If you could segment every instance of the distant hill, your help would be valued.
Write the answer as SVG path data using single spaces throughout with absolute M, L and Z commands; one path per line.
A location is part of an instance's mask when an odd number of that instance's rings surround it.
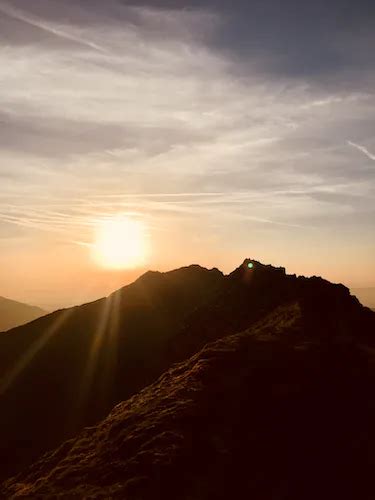
M 2 297 L 0 297 L 0 332 L 5 331 L 20 325 L 27 323 L 40 317 L 46 314 L 46 312 L 39 308 L 15 301 Z
M 375 287 L 368 287 L 366 288 L 355 288 L 351 289 L 351 292 L 359 299 L 362 304 L 374 310 L 375 308 Z
M 367 367 L 375 347 L 375 314 L 360 304 L 343 285 L 335 285 L 317 277 L 306 278 L 288 274 L 282 269 L 247 260 L 226 277 L 218 270 L 192 266 L 167 273 L 150 272 L 107 298 L 85 305 L 57 312 L 0 336 L 0 454 L 3 478 L 20 472 L 19 476 L 5 484 L 0 492 L 6 499 L 15 494 L 31 498 L 80 498 L 91 493 L 103 498 L 150 498 L 150 492 L 158 491 L 159 498 L 240 498 L 240 488 L 257 498 L 313 499 L 325 480 L 316 479 L 329 465 L 333 479 L 341 474 L 349 481 L 345 459 L 352 464 L 347 447 L 335 456 L 334 444 L 340 445 L 346 431 L 350 437 L 341 445 L 357 447 L 358 454 L 371 438 L 366 423 L 374 420 L 365 403 L 374 407 L 371 370 Z M 298 487 L 305 488 L 311 478 L 311 496 L 298 495 Z M 50 455 L 40 458 L 43 453 L 60 445 L 67 439 L 78 435 L 76 440 L 68 441 Z M 114 406 L 130 396 L 102 424 L 98 424 Z M 294 467 L 296 471 L 295 494 L 288 494 Z M 363 463 L 363 456 L 354 455 L 359 468 Z M 94 428 L 79 434 L 86 425 Z

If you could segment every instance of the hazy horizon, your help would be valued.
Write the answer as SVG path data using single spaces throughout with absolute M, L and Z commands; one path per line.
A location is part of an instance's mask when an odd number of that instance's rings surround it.
M 288 273 L 314 275 L 355 288 L 375 287 L 375 108 L 374 81 L 375 5 L 369 1 L 295 2 L 239 1 L 230 6 L 221 0 L 140 2 L 84 0 L 59 2 L 55 0 L 0 0 L 0 80 L 3 104 L 0 112 L 1 146 L 0 185 L 0 295 L 49 309 L 87 302 L 126 285 L 148 269 L 164 271 L 194 263 L 228 273 L 248 257 L 286 268 Z
M 57 310 L 72 307 L 97 300 L 107 296 L 123 287 L 132 283 L 147 271 L 135 270 L 131 272 L 114 272 L 112 278 L 107 278 L 104 283 L 95 280 L 88 286 L 84 286 L 82 290 L 72 298 L 69 299 L 67 296 L 60 300 L 54 299 L 53 291 L 44 292 L 52 294 L 47 302 L 43 303 L 34 303 L 27 300 L 18 300 L 13 297 L 6 297 L 0 294 L 0 299 L 2 298 L 41 308 L 47 313 Z M 375 308 L 375 287 L 348 287 L 352 295 L 355 295 L 363 305 L 371 308 Z M 174 269 L 165 269 L 161 272 L 167 272 Z M 161 271 L 154 269 L 149 269 L 153 271 Z M 292 274 L 286 269 L 287 274 Z M 229 271 L 228 272 L 234 271 L 234 268 Z

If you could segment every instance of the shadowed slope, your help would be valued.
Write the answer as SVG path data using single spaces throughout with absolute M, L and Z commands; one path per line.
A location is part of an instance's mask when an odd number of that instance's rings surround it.
M 29 322 L 34 320 L 46 314 L 46 312 L 40 308 L 32 306 L 15 301 L 2 297 L 0 297 L 0 333 L 10 329 Z
M 162 352 L 168 337 L 178 331 L 184 320 L 193 310 L 210 299 L 224 278 L 218 270 L 209 271 L 198 266 L 192 266 L 167 273 L 148 272 L 132 284 L 118 291 L 106 299 L 51 314 L 25 326 L 0 335 L 0 458 L 3 465 L 1 473 L 2 477 L 16 472 L 43 452 L 59 444 L 82 428 L 103 418 L 114 405 L 155 379 L 164 368 Z
M 2 493 L 5 497 L 48 498 L 117 498 L 133 500 L 170 499 L 218 500 L 224 498 L 254 498 L 261 500 L 369 499 L 375 496 L 372 473 L 375 462 L 375 399 L 373 391 L 375 376 L 374 351 L 333 333 L 328 341 L 305 330 L 303 312 L 298 303 L 277 309 L 271 316 L 250 330 L 209 344 L 198 354 L 169 370 L 156 382 L 126 402 L 118 405 L 102 423 L 85 431 L 52 453 L 45 456 L 25 472 L 3 485 Z

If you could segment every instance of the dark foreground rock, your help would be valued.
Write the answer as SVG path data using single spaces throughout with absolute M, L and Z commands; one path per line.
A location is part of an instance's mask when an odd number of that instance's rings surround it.
M 87 429 L 52 453 L 46 455 L 24 472 L 2 485 L 3 498 L 62 498 L 71 499 L 90 498 L 142 500 L 154 499 L 207 500 L 253 498 L 259 500 L 375 499 L 373 473 L 375 462 L 375 355 L 373 349 L 348 337 L 332 333 L 328 339 L 307 329 L 300 303 L 292 303 L 276 309 L 273 313 L 249 330 L 211 343 L 190 359 L 173 367 L 154 383 L 127 401 L 117 406 L 107 418 L 98 425 Z

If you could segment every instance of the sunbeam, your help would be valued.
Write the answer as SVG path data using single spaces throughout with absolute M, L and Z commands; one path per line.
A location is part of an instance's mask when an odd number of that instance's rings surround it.
M 71 413 L 71 419 L 67 426 L 74 429 L 84 417 L 90 398 L 94 395 L 93 390 L 94 383 L 100 380 L 100 385 L 105 387 L 105 392 L 110 393 L 111 389 L 108 383 L 109 372 L 114 369 L 119 315 L 119 296 L 116 294 L 112 294 L 103 301 L 97 316 L 97 326 L 92 336 L 87 354 L 86 361 L 81 372 L 81 378 L 77 388 L 76 397 L 76 403 Z M 100 398 L 104 394 L 98 394 L 96 386 L 95 394 L 95 398 Z
M 43 334 L 38 337 L 36 342 L 35 342 L 26 350 L 16 362 L 13 368 L 11 369 L 5 374 L 0 382 L 0 395 L 3 395 L 12 385 L 16 379 L 34 358 L 46 345 L 49 341 L 59 330 L 72 313 L 74 309 L 67 309 L 58 313 L 56 318 Z

